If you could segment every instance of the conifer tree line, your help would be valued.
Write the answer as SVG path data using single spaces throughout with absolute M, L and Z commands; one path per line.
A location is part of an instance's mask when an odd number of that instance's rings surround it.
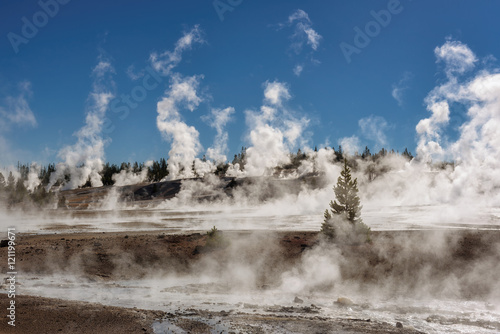
M 39 166 L 35 169 L 29 164 L 18 163 L 15 174 L 0 168 L 0 201 L 6 202 L 10 207 L 28 200 L 38 206 L 43 206 L 54 201 L 55 195 L 53 189 L 70 180 L 70 175 L 65 175 L 64 179 L 56 181 L 53 188 L 48 189 L 51 180 L 51 176 L 56 170 L 56 165 L 52 163 L 45 166 Z M 114 185 L 113 175 L 117 174 L 123 171 L 140 173 L 147 168 L 147 182 L 160 182 L 168 176 L 168 164 L 164 157 L 147 165 L 143 163 L 135 162 L 124 162 L 119 165 L 109 163 L 105 164 L 100 174 L 103 185 L 108 186 Z M 389 151 L 383 148 L 378 153 L 372 154 L 367 146 L 361 154 L 356 153 L 349 161 L 350 167 L 356 169 L 356 160 L 360 159 L 375 162 L 388 155 L 400 155 L 410 160 L 414 157 L 406 148 L 402 154 L 393 150 Z M 276 167 L 276 171 L 293 170 L 299 167 L 302 161 L 311 157 L 300 149 L 295 153 L 289 153 L 290 163 Z M 232 165 L 239 164 L 241 170 L 245 170 L 247 156 L 247 147 L 242 147 L 240 152 L 231 160 Z M 39 183 L 34 189 L 28 190 L 27 185 L 29 176 L 32 171 L 36 171 Z M 225 176 L 229 166 L 229 162 L 217 164 L 214 174 L 221 177 Z M 345 153 L 340 145 L 338 149 L 332 148 L 335 153 L 332 163 L 344 161 Z M 369 176 L 370 181 L 385 170 L 377 170 L 376 165 L 372 171 L 369 167 L 368 172 L 374 175 Z M 89 179 L 81 188 L 92 186 Z M 318 151 L 316 146 L 314 151 Z

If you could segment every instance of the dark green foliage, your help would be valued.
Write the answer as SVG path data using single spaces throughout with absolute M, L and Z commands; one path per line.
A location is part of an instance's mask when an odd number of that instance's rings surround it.
M 333 218 L 334 218 L 327 209 L 324 214 L 324 221 L 322 224 L 321 229 L 321 233 L 329 239 L 333 240 L 335 239 L 337 235 L 336 230 L 333 223 Z M 331 202 L 330 205 L 332 204 Z
M 134 173 L 138 173 L 143 170 L 142 169 L 143 167 L 141 163 L 140 165 L 136 162 L 135 161 L 132 168 L 132 172 Z
M 20 164 L 20 162 L 18 162 L 18 164 L 17 169 L 21 176 L 20 178 L 23 180 L 27 180 L 30 169 L 29 165 Z
M 195 165 L 196 160 L 194 160 L 192 164 L 192 171 L 195 178 L 198 178 L 199 176 L 196 170 L 196 163 Z
M 335 153 L 337 162 L 338 161 L 342 161 L 344 158 L 344 153 L 341 145 L 339 145 L 338 149 Z
M 6 186 L 6 182 L 5 178 L 1 172 L 0 174 L 0 192 L 3 192 L 5 190 Z
M 92 187 L 92 185 L 90 177 L 90 175 L 87 180 L 80 188 L 88 188 Z
M 362 156 L 361 154 L 362 159 L 367 159 L 371 157 L 371 153 L 368 147 L 366 145 L 364 152 L 363 150 Z
M 130 162 L 127 163 L 123 162 L 122 162 L 120 166 L 120 167 L 119 171 L 126 170 L 126 171 L 130 170 L 131 166 Z
M 160 181 L 167 176 L 168 176 L 168 172 L 166 160 L 163 158 L 161 158 L 160 161 L 153 161 L 153 163 L 148 169 L 148 180 L 151 182 L 158 182 Z
M 27 198 L 28 192 L 28 191 L 24 185 L 24 181 L 20 178 L 16 181 L 15 180 L 15 185 L 12 191 L 11 190 L 8 196 L 8 204 L 9 206 L 13 206 L 21 203 Z
M 411 151 L 410 153 L 406 147 L 404 151 L 402 154 L 402 156 L 408 159 L 408 160 L 412 160 L 413 158 L 413 154 L 412 156 Z
M 361 218 L 361 210 L 362 208 L 358 194 L 357 179 L 352 180 L 351 172 L 346 159 L 344 161 L 344 167 L 338 179 L 337 184 L 333 189 L 336 197 L 335 201 L 330 201 L 330 211 L 326 210 L 324 214 L 324 221 L 322 225 L 321 231 L 328 239 L 337 240 L 341 238 L 345 241 L 350 242 L 357 242 L 364 237 L 365 241 L 369 240 L 370 229 L 363 222 Z
M 359 195 L 358 197 L 357 179 L 352 180 L 350 169 L 347 164 L 347 160 L 345 160 L 343 169 L 338 179 L 337 184 L 334 188 L 334 192 L 336 197 L 336 200 L 330 203 L 332 214 L 347 214 L 348 221 L 354 224 L 362 221 L 360 217 L 361 205 Z
M 218 177 L 223 177 L 225 176 L 227 171 L 229 167 L 229 164 L 227 163 L 219 163 L 217 166 L 215 173 L 215 175 L 220 176 Z
M 234 166 L 237 162 L 240 166 L 240 169 L 243 170 L 246 163 L 246 152 L 247 148 L 246 147 L 242 147 L 241 151 L 239 154 L 235 155 L 234 156 L 232 163 Z
M 290 163 L 283 166 L 281 167 L 285 170 L 289 170 L 296 169 L 300 166 L 302 161 L 307 159 L 307 157 L 306 153 L 302 152 L 300 148 L 299 148 L 296 154 L 291 153 L 289 156 L 290 156 Z
M 110 165 L 109 163 L 106 163 L 103 168 L 101 172 L 101 180 L 104 186 L 106 186 L 113 185 L 115 182 L 112 178 L 113 175 L 119 172 L 119 170 L 118 166 L 114 164 Z M 122 167 L 124 164 L 126 163 L 122 163 Z
M 299 148 L 296 155 L 291 154 L 291 162 L 294 167 L 299 167 L 302 161 L 307 159 L 307 157 L 306 153 L 302 152 L 300 148 Z
M 46 167 L 43 167 L 41 168 L 39 173 L 39 177 L 41 184 L 41 185 L 46 186 L 48 185 L 50 181 L 50 177 L 53 172 L 55 172 L 55 166 L 54 164 L 50 164 Z
M 211 230 L 207 232 L 207 237 L 205 245 L 205 248 L 210 249 L 214 249 L 227 247 L 229 245 L 229 241 L 225 238 L 224 237 L 221 231 L 220 231 L 214 226 Z
M 6 188 L 7 192 L 13 192 L 15 188 L 15 178 L 12 173 L 13 172 L 9 172 L 9 175 L 7 180 L 7 184 Z
M 18 181 L 12 172 L 0 174 L 0 201 L 8 202 L 12 206 L 23 206 L 34 204 L 38 207 L 55 203 L 56 199 L 53 190 L 71 181 L 69 170 L 63 171 L 59 180 L 52 180 L 53 186 L 49 189 L 49 185 L 56 169 L 56 164 L 50 164 L 36 168 L 41 185 L 30 191 L 23 187 L 34 167 L 29 164 L 23 164 L 19 162 L 17 168 L 19 179 Z M 347 165 L 351 170 L 356 171 L 361 159 L 367 160 L 368 166 L 364 169 L 368 180 L 371 181 L 389 171 L 391 167 L 383 163 L 382 157 L 389 155 L 400 155 L 393 150 L 389 152 L 383 148 L 377 154 L 372 154 L 366 146 L 361 156 L 356 155 L 347 161 Z M 145 168 L 144 164 L 136 162 L 124 162 L 117 165 L 108 163 L 104 165 L 101 174 L 102 181 L 105 186 L 110 186 L 114 184 L 113 176 L 123 170 L 139 173 Z M 300 148 L 296 153 L 289 153 L 290 163 L 276 168 L 275 175 L 292 175 L 301 165 L 304 160 L 315 158 L 314 152 L 307 156 Z M 168 174 L 168 167 L 166 159 L 162 158 L 147 167 L 147 178 L 149 182 L 161 182 Z M 247 147 L 242 147 L 240 153 L 234 156 L 232 163 L 240 165 L 240 169 L 245 170 Z M 224 177 L 229 167 L 229 163 L 221 162 L 216 167 L 214 174 L 220 177 Z M 340 145 L 331 162 L 344 161 L 347 156 Z M 432 167 L 437 169 L 454 168 L 454 164 L 451 162 L 435 163 Z M 406 148 L 401 156 L 409 160 L 413 159 L 413 155 Z M 91 187 L 90 179 L 81 187 Z M 316 171 L 316 164 L 313 164 L 313 171 Z M 207 161 L 205 155 L 201 161 Z M 316 146 L 313 151 L 318 151 Z M 66 207 L 65 203 L 60 205 Z
M 53 192 L 47 192 L 45 188 L 46 187 L 41 184 L 31 193 L 31 199 L 32 201 L 37 207 L 42 208 L 48 205 L 53 202 L 55 196 Z
M 373 159 L 376 160 L 377 160 L 386 156 L 388 152 L 387 151 L 385 148 L 382 148 L 378 153 L 373 155 Z

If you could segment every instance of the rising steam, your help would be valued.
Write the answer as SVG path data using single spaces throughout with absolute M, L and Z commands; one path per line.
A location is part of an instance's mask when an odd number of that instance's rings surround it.
M 273 82 L 266 82 L 264 85 L 264 103 L 259 112 L 247 111 L 246 114 L 247 123 L 250 128 L 249 138 L 251 145 L 247 150 L 247 164 L 245 167 L 245 175 L 250 176 L 258 176 L 269 175 L 273 173 L 272 169 L 279 165 L 290 162 L 288 153 L 295 148 L 297 142 L 301 137 L 303 131 L 310 121 L 305 117 L 299 120 L 293 117 L 284 105 L 291 97 L 289 90 L 286 84 L 276 81 Z
M 70 175 L 70 181 L 63 185 L 63 189 L 72 189 L 83 185 L 88 181 L 94 186 L 102 186 L 101 175 L 99 174 L 103 168 L 105 154 L 104 153 L 104 148 L 106 141 L 102 136 L 102 130 L 105 116 L 109 103 L 114 97 L 113 91 L 114 87 L 114 83 L 112 77 L 114 70 L 109 60 L 101 55 L 98 63 L 91 73 L 94 79 L 92 90 L 89 96 L 88 105 L 86 113 L 85 125 L 79 130 L 75 134 L 77 141 L 74 145 L 64 147 L 59 151 L 58 155 L 63 161 L 57 164 L 56 172 L 51 175 L 51 180 L 49 187 L 53 185 L 58 181 L 64 179 L 65 175 Z
M 427 109 L 431 112 L 431 116 L 420 121 L 416 128 L 419 138 L 417 150 L 419 158 L 425 161 L 433 159 L 451 159 L 457 163 L 457 167 L 450 174 L 451 182 L 450 187 L 455 196 L 469 196 L 473 194 L 480 194 L 493 200 L 498 204 L 499 171 L 500 163 L 500 134 L 498 130 L 500 125 L 500 76 L 497 69 L 489 70 L 479 70 L 475 73 L 471 73 L 478 62 L 477 56 L 465 44 L 455 41 L 448 41 L 443 45 L 435 49 L 437 62 L 443 64 L 447 81 L 433 89 L 426 99 Z M 445 129 L 450 126 L 450 114 L 455 113 L 460 113 L 460 106 L 467 110 L 466 119 L 458 128 L 458 139 L 452 140 L 443 135 Z
M 199 105 L 202 100 L 197 93 L 200 77 L 195 76 L 184 78 L 177 75 L 172 78 L 170 89 L 166 92 L 166 96 L 158 103 L 157 110 L 158 111 L 157 124 L 158 128 L 166 138 L 167 140 L 171 141 L 171 148 L 169 152 L 168 164 L 169 176 L 173 179 L 182 177 L 189 178 L 194 176 L 194 172 L 192 166 L 202 147 L 199 141 L 199 132 L 192 126 L 188 126 L 181 118 L 179 111 L 180 106 L 192 111 Z

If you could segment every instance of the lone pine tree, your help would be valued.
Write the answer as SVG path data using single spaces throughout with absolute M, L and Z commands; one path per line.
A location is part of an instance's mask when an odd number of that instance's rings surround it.
M 336 200 L 330 202 L 330 211 L 327 209 L 324 214 L 324 221 L 322 225 L 321 231 L 327 238 L 331 240 L 343 238 L 348 242 L 359 242 L 364 237 L 367 242 L 369 239 L 370 228 L 364 224 L 361 218 L 361 210 L 362 208 L 358 194 L 357 179 L 352 180 L 351 171 L 347 164 L 347 159 L 344 159 L 344 167 L 337 181 L 337 185 L 333 188 Z

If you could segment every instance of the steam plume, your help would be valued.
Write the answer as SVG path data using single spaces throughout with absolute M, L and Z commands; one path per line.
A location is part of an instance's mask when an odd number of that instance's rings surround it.
M 294 147 L 298 139 L 301 138 L 303 130 L 308 124 L 309 120 L 305 118 L 298 120 L 292 116 L 283 105 L 287 101 L 291 98 L 288 87 L 283 83 L 275 81 L 264 83 L 264 104 L 261 108 L 259 113 L 247 111 L 247 122 L 251 129 L 249 137 L 252 145 L 247 151 L 247 158 L 246 173 L 250 176 L 260 176 L 268 174 L 273 167 L 289 162 L 288 152 Z
M 183 106 L 192 112 L 203 100 L 197 95 L 197 89 L 199 85 L 200 76 L 195 76 L 183 78 L 179 75 L 175 75 L 165 97 L 158 103 L 157 108 L 158 113 L 157 120 L 157 126 L 167 140 L 171 141 L 171 148 L 169 152 L 168 164 L 169 178 L 188 177 L 193 177 L 194 173 L 192 169 L 193 162 L 200 151 L 202 147 L 199 141 L 199 133 L 193 126 L 189 126 L 182 120 L 178 109 Z
M 228 134 L 224 128 L 227 123 L 230 120 L 231 116 L 235 111 L 233 107 L 228 107 L 224 109 L 212 109 L 211 116 L 204 118 L 209 121 L 210 126 L 216 129 L 216 136 L 214 142 L 213 147 L 207 149 L 207 157 L 219 163 L 221 162 L 224 163 L 227 159 L 226 155 L 227 149 Z
M 89 104 L 86 114 L 85 125 L 76 133 L 77 141 L 74 145 L 63 147 L 57 155 L 64 161 L 56 165 L 56 172 L 51 175 L 50 187 L 58 180 L 64 179 L 64 175 L 70 175 L 70 181 L 64 185 L 64 189 L 72 189 L 85 184 L 89 179 L 92 186 L 102 186 L 100 173 L 103 168 L 104 152 L 104 148 L 106 141 L 102 137 L 102 130 L 104 119 L 109 103 L 114 97 L 112 90 L 114 87 L 114 83 L 110 75 L 115 72 L 110 62 L 102 56 L 99 56 L 99 62 L 93 70 L 92 74 L 94 78 L 92 90 L 89 96 Z

